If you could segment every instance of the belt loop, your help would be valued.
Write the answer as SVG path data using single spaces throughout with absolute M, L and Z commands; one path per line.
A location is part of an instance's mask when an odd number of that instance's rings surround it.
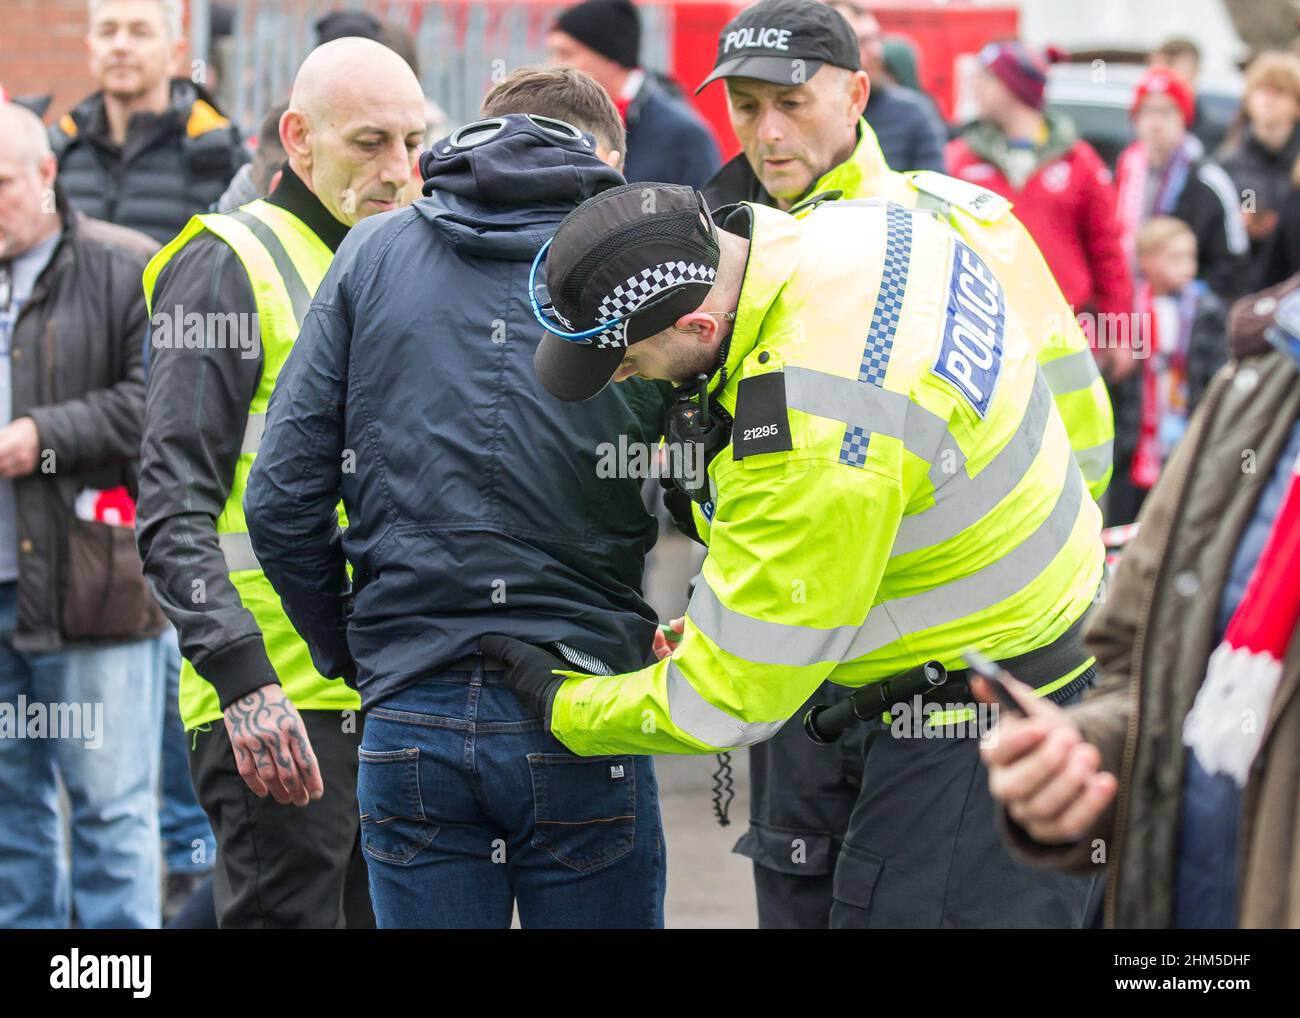
M 484 672 L 484 659 L 482 655 L 475 655 L 472 677 L 472 685 L 479 686 L 483 686 Z

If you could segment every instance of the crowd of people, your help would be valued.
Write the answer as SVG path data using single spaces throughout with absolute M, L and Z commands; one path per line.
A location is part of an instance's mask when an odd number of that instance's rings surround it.
M 558 14 L 546 37 L 550 66 L 518 69 L 486 92 L 478 122 L 455 126 L 423 87 L 410 35 L 361 11 L 327 15 L 287 94 L 246 139 L 189 67 L 179 0 L 92 0 L 86 40 L 97 91 L 45 124 L 22 96 L 0 97 L 0 702 L 74 705 L 79 735 L 0 736 L 0 926 L 508 926 L 514 907 L 524 925 L 662 926 L 666 857 L 650 755 L 750 745 L 753 815 L 736 850 L 752 860 L 761 926 L 1084 924 L 1110 925 L 1294 924 L 1296 726 L 1268 725 L 1272 770 L 1231 759 L 1207 714 L 1241 708 L 1266 714 L 1294 686 L 1287 597 L 1274 594 L 1289 561 L 1276 535 L 1300 514 L 1294 489 L 1300 303 L 1300 49 L 1265 50 L 1249 60 L 1239 117 L 1220 138 L 1199 111 L 1196 45 L 1175 39 L 1151 54 L 1129 109 L 1134 137 L 1112 168 L 1047 99 L 1051 64 L 1065 54 L 995 39 L 977 53 L 972 122 L 948 125 L 915 76 L 915 51 L 856 0 L 762 0 L 727 27 L 705 87 L 723 88 L 739 152 L 730 160 L 678 81 L 642 65 L 639 14 L 631 0 L 584 0 Z M 549 253 L 552 304 L 572 340 L 587 281 L 638 244 L 696 253 L 676 285 L 740 283 L 734 233 L 685 238 L 698 214 L 736 203 L 799 214 L 825 194 L 931 212 L 1002 289 L 1046 385 L 1037 404 L 1078 466 L 1083 504 L 1110 525 L 1144 522 L 1098 611 L 1061 617 L 1050 646 L 1090 650 L 1087 665 L 1043 675 L 1014 648 L 1040 698 L 981 757 L 974 741 L 898 767 L 987 768 L 989 789 L 933 811 L 913 784 L 869 802 L 862 731 L 828 752 L 793 724 L 729 741 L 697 736 L 670 679 L 655 739 L 618 735 L 619 702 L 599 682 L 562 698 L 528 644 L 555 648 L 565 675 L 635 677 L 674 654 L 640 591 L 656 529 L 637 478 L 601 479 L 590 460 L 605 436 L 656 445 L 674 392 L 630 375 L 680 381 L 726 369 L 736 307 L 690 306 L 697 348 L 671 351 L 625 330 L 593 392 L 543 346 L 521 359 L 507 341 L 536 330 L 538 248 L 579 206 L 643 181 L 678 211 L 680 231 Z M 954 871 L 923 867 L 888 827 L 961 840 L 969 852 L 963 902 L 874 887 L 884 865 L 942 889 Z M 1284 663 L 1264 692 L 1233 700 L 1229 658 L 1247 645 Z M 678 527 L 701 541 L 720 527 L 707 489 L 668 505 Z M 776 24 L 806 44 L 807 79 L 788 80 L 789 50 L 750 43 Z M 821 677 L 787 706 L 837 699 L 844 687 Z M 431 357 L 424 337 L 433 327 L 487 343 L 451 343 Z M 612 727 L 587 739 L 572 729 L 597 716 Z M 1120 781 L 1148 792 L 1115 810 Z M 1111 842 L 1108 879 L 1089 845 Z M 865 432 L 841 454 L 866 460 Z

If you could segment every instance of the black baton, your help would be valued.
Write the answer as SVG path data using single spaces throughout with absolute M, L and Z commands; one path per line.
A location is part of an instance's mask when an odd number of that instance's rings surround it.
M 943 684 L 947 679 L 947 671 L 939 661 L 930 660 L 903 674 L 865 685 L 833 705 L 816 705 L 807 712 L 803 720 L 804 731 L 813 742 L 823 745 L 832 744 L 850 725 L 885 714 L 892 704 L 908 699 L 916 694 Z

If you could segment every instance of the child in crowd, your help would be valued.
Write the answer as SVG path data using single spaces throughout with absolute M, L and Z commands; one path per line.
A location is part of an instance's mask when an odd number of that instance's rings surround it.
M 1211 377 L 1226 360 L 1225 307 L 1219 298 L 1197 276 L 1197 245 L 1194 233 L 1182 220 L 1162 215 L 1148 220 L 1138 231 L 1135 248 L 1140 276 L 1136 295 L 1138 319 L 1134 356 L 1141 366 L 1126 379 L 1116 398 L 1116 472 L 1107 516 L 1109 524 L 1131 523 L 1172 449 L 1186 429 L 1188 419 Z

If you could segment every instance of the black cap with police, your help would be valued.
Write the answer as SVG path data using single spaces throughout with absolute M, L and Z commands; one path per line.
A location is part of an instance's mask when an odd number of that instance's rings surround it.
M 713 71 L 696 89 L 697 93 L 715 79 L 730 77 L 749 77 L 777 84 L 796 85 L 808 80 L 825 64 L 855 71 L 860 69 L 859 47 L 852 28 L 837 10 L 818 0 L 762 0 L 742 12 L 726 25 L 719 38 L 717 56 Z

